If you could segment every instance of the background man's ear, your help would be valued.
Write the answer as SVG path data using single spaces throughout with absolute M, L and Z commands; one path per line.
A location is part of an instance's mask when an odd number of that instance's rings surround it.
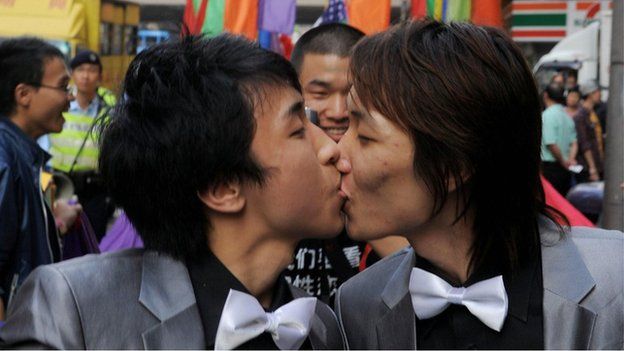
M 241 184 L 238 182 L 228 182 L 208 188 L 202 191 L 198 191 L 198 196 L 201 201 L 213 211 L 224 213 L 238 213 L 245 207 L 246 200 L 241 190 Z
M 30 103 L 32 96 L 34 92 L 34 88 L 24 83 L 20 83 L 15 87 L 14 94 L 14 98 L 17 105 L 23 107 L 27 107 Z

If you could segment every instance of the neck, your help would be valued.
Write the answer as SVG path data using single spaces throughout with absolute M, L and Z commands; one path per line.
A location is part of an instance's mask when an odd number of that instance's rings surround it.
M 265 232 L 254 229 L 260 227 L 251 225 L 252 223 L 241 216 L 234 217 L 214 216 L 211 220 L 212 229 L 208 236 L 208 244 L 211 251 L 265 308 L 271 307 L 274 285 L 281 273 L 290 263 L 298 240 L 284 240 L 284 238 L 269 232 Z
M 594 105 L 595 104 L 587 99 L 582 102 L 584 108 L 591 111 L 593 109 Z
M 462 284 L 467 280 L 471 273 L 470 261 L 472 256 L 471 250 L 474 239 L 473 225 L 474 221 L 473 213 L 469 210 L 465 217 L 454 223 L 457 198 L 457 194 L 453 193 L 449 197 L 441 212 L 429 222 L 416 229 L 413 233 L 406 236 L 412 247 L 419 256 L 425 258 L 448 277 L 457 283 Z
M 557 104 L 555 101 L 549 99 L 545 99 L 545 105 L 547 108 Z
M 96 91 L 89 92 L 77 91 L 76 96 L 76 100 L 82 109 L 86 109 L 90 104 L 92 102 L 96 95 Z
M 34 127 L 26 123 L 27 118 L 19 111 L 8 117 L 10 121 L 14 124 L 26 134 L 30 137 L 35 140 L 37 139 L 45 133 Z

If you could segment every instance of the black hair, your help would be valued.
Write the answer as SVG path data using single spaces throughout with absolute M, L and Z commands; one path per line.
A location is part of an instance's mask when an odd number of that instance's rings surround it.
M 562 84 L 554 82 L 553 82 L 549 84 L 548 85 L 544 91 L 544 92 L 548 98 L 559 104 L 565 104 L 565 86 Z
M 15 97 L 15 88 L 21 83 L 37 86 L 41 83 L 45 70 L 45 64 L 51 59 L 57 57 L 64 61 L 65 58 L 61 51 L 54 46 L 40 39 L 32 37 L 21 37 L 5 40 L 0 43 L 0 115 L 8 116 L 13 113 L 16 106 Z
M 197 257 L 206 247 L 210 226 L 207 209 L 197 196 L 199 192 L 230 181 L 252 182 L 262 186 L 265 172 L 249 152 L 255 130 L 254 112 L 257 103 L 266 98 L 270 87 L 288 87 L 301 91 L 295 71 L 286 59 L 241 37 L 224 34 L 210 39 L 190 35 L 177 42 L 169 42 L 151 47 L 137 55 L 130 65 L 124 82 L 120 100 L 113 111 L 110 122 L 100 121 L 102 128 L 100 159 L 100 169 L 114 201 L 122 207 L 142 238 L 146 248 L 180 259 Z
M 318 54 L 332 54 L 341 57 L 345 57 L 349 56 L 351 48 L 365 35 L 362 31 L 348 25 L 340 23 L 330 23 L 313 28 L 303 34 L 296 43 L 291 56 L 291 61 L 297 71 L 300 72 L 305 54 L 311 53 Z
M 539 253 L 540 237 L 537 223 L 540 215 L 565 220 L 563 216 L 546 204 L 540 178 L 541 120 L 540 100 L 532 73 L 518 46 L 501 30 L 464 23 L 447 23 L 427 19 L 400 24 L 382 33 L 365 38 L 354 47 L 350 67 L 350 77 L 364 107 L 377 111 L 404 129 L 415 145 L 414 172 L 422 178 L 434 199 L 431 218 L 439 214 L 448 199 L 451 181 L 455 184 L 459 197 L 456 222 L 469 214 L 474 215 L 473 229 L 475 236 L 472 252 L 471 267 L 477 270 L 487 264 L 496 264 L 506 271 L 512 271 Z

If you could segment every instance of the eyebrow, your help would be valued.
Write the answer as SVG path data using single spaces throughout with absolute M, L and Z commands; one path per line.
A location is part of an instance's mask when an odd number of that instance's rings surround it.
M 300 117 L 301 119 L 304 114 L 304 101 L 302 100 L 298 100 L 290 106 L 286 113 L 285 112 L 284 117 L 289 118 L 294 118 L 299 119 Z
M 321 80 L 315 79 L 311 81 L 305 86 L 307 86 L 314 85 L 325 89 L 329 89 L 331 88 L 331 84 Z

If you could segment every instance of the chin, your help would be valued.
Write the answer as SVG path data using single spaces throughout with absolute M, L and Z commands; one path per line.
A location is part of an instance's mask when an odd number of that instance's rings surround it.
M 379 239 L 386 235 L 381 235 L 377 232 L 372 232 L 350 222 L 348 220 L 345 226 L 348 236 L 352 239 L 356 241 L 367 241 Z
M 329 239 L 333 238 L 337 236 L 341 233 L 344 228 L 344 221 L 340 218 L 333 221 L 328 221 L 324 223 L 328 224 L 321 230 L 317 232 L 316 238 L 321 239 Z

